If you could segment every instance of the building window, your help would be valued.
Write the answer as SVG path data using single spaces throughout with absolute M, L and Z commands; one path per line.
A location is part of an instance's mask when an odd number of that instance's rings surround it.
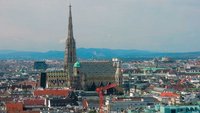
M 176 113 L 176 111 L 177 110 L 173 109 L 172 108 L 171 113 Z

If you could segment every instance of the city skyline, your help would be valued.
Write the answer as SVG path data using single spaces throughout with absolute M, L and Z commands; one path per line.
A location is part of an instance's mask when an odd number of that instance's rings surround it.
M 84 3 L 80 0 L 72 1 L 72 11 L 74 31 L 74 36 L 78 48 L 82 47 L 89 48 L 100 48 L 123 49 L 133 49 L 157 51 L 170 52 L 200 51 L 200 47 L 198 43 L 200 40 L 200 27 L 199 29 L 200 24 L 198 21 L 200 18 L 200 2 L 193 0 L 188 1 L 186 0 L 141 0 L 143 1 L 135 0 L 113 0 L 107 1 L 103 0 L 99 1 L 85 0 Z M 20 0 L 6 1 L 8 0 L 2 0 L 0 3 L 0 39 L 2 40 L 0 43 L 0 50 L 5 49 L 33 51 L 64 50 L 64 43 L 67 37 L 68 11 L 69 2 L 65 0 L 54 1 L 42 0 L 44 1 L 36 0 L 32 1 Z

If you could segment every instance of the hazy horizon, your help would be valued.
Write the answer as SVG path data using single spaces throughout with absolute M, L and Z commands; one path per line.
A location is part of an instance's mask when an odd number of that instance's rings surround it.
M 77 48 L 98 48 L 140 50 L 162 52 L 191 52 L 200 51 L 200 21 L 200 1 L 192 0 L 108 0 L 102 0 L 98 1 L 90 0 L 71 0 L 72 8 L 72 13 L 74 33 L 74 37 L 76 41 Z M 36 51 L 46 51 L 53 50 L 64 51 L 65 44 L 64 44 L 67 34 L 69 0 L 33 0 L 29 1 L 25 0 L 14 0 L 10 1 L 6 0 L 0 0 L 0 50 Z
M 187 53 L 200 52 L 200 51 L 183 51 L 185 52 L 181 51 L 183 52 L 179 51 L 174 52 L 172 51 L 173 52 L 169 51 L 159 51 L 147 50 L 133 49 L 122 49 L 114 48 L 116 49 L 106 48 L 86 48 L 82 47 L 80 48 L 75 48 L 78 49 L 101 49 L 116 50 L 131 51 L 139 51 L 143 52 L 141 51 L 145 52 L 160 53 Z M 34 50 L 36 51 L 32 50 L 21 50 L 7 49 L 0 49 L 0 52 L 4 51 L 7 52 L 11 51 L 12 53 L 12 51 L 17 52 L 39 52 L 44 53 L 52 51 L 57 52 L 55 51 L 64 52 L 64 48 L 63 50 L 52 50 L 40 51 Z

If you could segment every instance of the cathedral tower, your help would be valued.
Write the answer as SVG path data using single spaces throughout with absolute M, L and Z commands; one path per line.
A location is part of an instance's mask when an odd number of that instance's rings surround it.
M 70 64 L 74 64 L 76 61 L 76 45 L 75 40 L 73 34 L 73 30 L 72 17 L 71 8 L 71 4 L 69 7 L 69 16 L 68 31 L 68 36 L 66 41 L 65 50 L 64 65 L 64 71 L 67 71 L 69 68 Z

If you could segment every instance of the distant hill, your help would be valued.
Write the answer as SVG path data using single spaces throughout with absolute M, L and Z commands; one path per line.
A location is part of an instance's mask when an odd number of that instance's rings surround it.
M 181 59 L 196 58 L 200 56 L 200 52 L 189 52 L 169 53 L 155 52 L 140 50 L 130 50 L 114 49 L 96 48 L 78 48 L 77 51 L 77 55 L 79 59 L 110 59 L 114 57 L 115 57 L 127 60 L 138 59 L 151 59 L 157 57 L 162 57 L 166 56 L 174 58 Z M 64 51 L 57 51 L 39 52 L 24 51 L 6 50 L 0 50 L 0 59 L 23 59 L 30 60 L 28 59 L 35 60 L 54 59 L 58 59 L 63 60 L 64 56 Z
M 51 59 L 63 59 L 64 53 L 63 51 L 53 51 L 43 52 L 39 52 L 23 51 L 10 51 L 9 49 L 9 52 L 4 51 L 6 50 L 1 51 L 3 50 L 0 50 L 0 59 L 21 59 L 30 60 L 28 59 L 32 60 L 36 60 Z

